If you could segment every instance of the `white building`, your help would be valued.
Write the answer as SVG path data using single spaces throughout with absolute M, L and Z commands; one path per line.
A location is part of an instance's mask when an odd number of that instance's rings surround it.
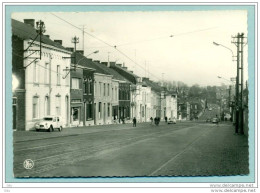
M 41 53 L 42 54 L 41 59 L 33 62 L 32 63 L 33 59 L 28 59 L 24 60 L 24 67 L 27 66 L 25 69 L 25 86 L 26 94 L 25 98 L 26 110 L 26 130 L 30 130 L 34 127 L 35 123 L 47 115 L 52 115 L 61 116 L 61 120 L 64 124 L 64 126 L 68 125 L 69 121 L 70 90 L 70 74 L 65 70 L 70 68 L 70 60 L 66 59 L 63 59 L 63 57 L 70 57 L 70 52 L 63 49 L 58 48 L 46 44 L 42 44 Z M 31 42 L 31 40 L 24 40 L 24 49 L 26 49 Z M 39 45 L 38 41 L 33 43 L 33 48 L 39 49 Z M 39 57 L 40 53 L 36 52 L 29 57 Z M 31 54 L 31 52 L 25 53 L 25 57 Z
M 27 130 L 34 129 L 35 123 L 39 122 L 45 115 L 55 115 L 60 116 L 64 127 L 69 123 L 70 85 L 70 73 L 66 77 L 67 71 L 65 70 L 70 68 L 70 59 L 64 59 L 64 57 L 70 57 L 71 53 L 64 48 L 61 44 L 51 40 L 46 36 L 38 34 L 35 28 L 35 21 L 32 19 L 28 19 L 23 23 L 12 19 L 12 68 L 13 74 L 18 80 L 18 86 L 13 92 L 13 100 L 15 104 L 13 107 L 13 128 L 19 130 Z M 42 42 L 40 45 L 40 37 Z

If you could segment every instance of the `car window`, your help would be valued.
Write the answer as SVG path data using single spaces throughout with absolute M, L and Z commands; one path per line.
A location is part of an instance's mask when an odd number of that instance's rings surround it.
M 51 117 L 46 117 L 44 118 L 43 119 L 43 120 L 48 121 L 52 121 L 54 119 Z
M 53 118 L 53 122 L 56 122 L 56 118 L 57 117 Z

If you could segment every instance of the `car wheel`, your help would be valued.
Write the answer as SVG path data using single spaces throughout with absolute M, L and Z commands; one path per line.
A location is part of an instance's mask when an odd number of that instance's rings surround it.
M 60 133 L 62 130 L 62 126 L 60 126 L 59 129 Z
M 36 129 L 37 133 L 39 130 L 40 129 Z
M 49 128 L 49 132 L 52 132 L 54 130 L 52 124 Z

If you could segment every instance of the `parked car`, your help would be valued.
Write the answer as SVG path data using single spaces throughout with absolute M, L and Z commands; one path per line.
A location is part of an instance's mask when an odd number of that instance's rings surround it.
M 207 118 L 206 121 L 207 122 L 211 122 L 212 121 L 211 118 Z
M 60 132 L 62 129 L 62 124 L 63 126 L 61 119 L 61 117 L 59 116 L 48 116 L 44 117 L 42 121 L 38 123 L 35 124 L 35 127 L 36 131 L 43 130 L 48 130 L 50 132 L 55 130 L 53 129 L 58 129 Z
M 212 108 L 209 108 L 209 111 L 212 111 Z
M 218 118 L 213 118 L 212 121 L 212 123 L 218 123 L 219 122 Z

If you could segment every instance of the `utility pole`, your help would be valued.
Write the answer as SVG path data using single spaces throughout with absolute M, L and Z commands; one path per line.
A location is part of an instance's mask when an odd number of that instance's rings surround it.
M 236 87 L 236 104 L 235 102 L 236 110 L 236 123 L 235 132 L 237 133 L 244 134 L 244 125 L 243 101 L 243 51 L 244 43 L 243 39 L 245 38 L 244 35 L 244 33 L 238 33 L 237 36 L 233 37 L 234 39 L 235 40 L 231 42 L 237 46 L 237 68 Z
M 86 25 L 81 25 L 82 27 L 82 48 L 84 52 L 84 40 L 85 30 L 84 32 L 85 28 Z
M 75 36 L 74 36 L 71 41 L 74 45 L 74 54 L 75 52 L 74 61 L 75 65 L 77 63 L 76 56 L 76 44 L 79 43 L 79 38 Z

